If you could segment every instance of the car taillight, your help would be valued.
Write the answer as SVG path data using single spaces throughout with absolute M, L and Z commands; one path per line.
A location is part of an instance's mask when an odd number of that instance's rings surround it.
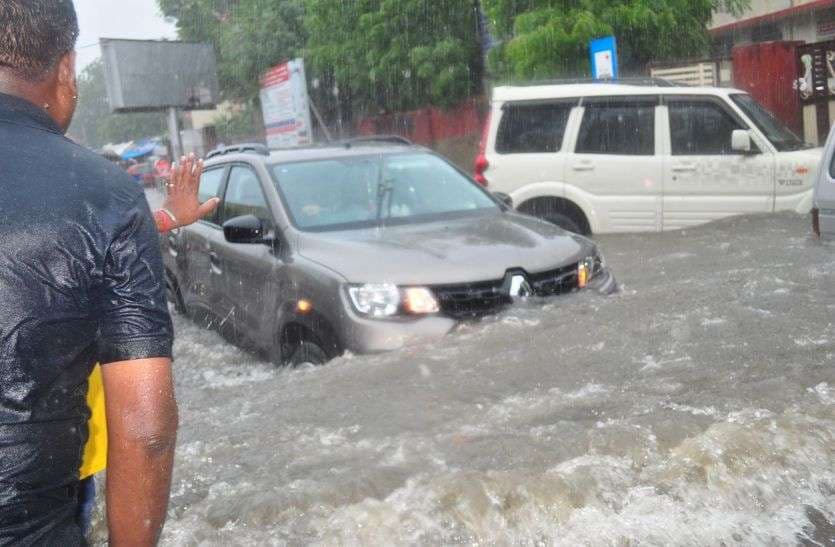
M 489 163 L 485 155 L 480 153 L 477 157 L 475 161 L 474 168 L 474 179 L 480 184 L 484 186 L 488 186 L 488 181 L 484 174 L 488 167 L 489 167 Z
M 487 142 L 491 121 L 491 113 L 488 113 L 484 123 L 481 140 L 479 146 L 479 152 L 474 163 L 474 179 L 483 186 L 488 186 L 488 181 L 485 175 L 486 170 L 489 168 L 489 163 L 486 156 L 486 150 Z

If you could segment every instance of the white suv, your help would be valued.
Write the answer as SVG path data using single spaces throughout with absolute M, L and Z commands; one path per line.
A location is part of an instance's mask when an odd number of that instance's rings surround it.
M 804 213 L 811 209 L 813 179 L 823 152 L 804 143 L 749 95 L 736 89 L 662 86 L 655 82 L 650 85 L 599 83 L 495 87 L 490 114 L 475 167 L 475 179 L 492 190 L 510 195 L 519 211 L 549 220 L 579 234 L 676 230 L 736 214 L 788 210 Z

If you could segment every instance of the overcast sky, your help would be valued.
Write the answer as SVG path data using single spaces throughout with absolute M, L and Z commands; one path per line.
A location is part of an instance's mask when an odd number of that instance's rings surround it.
M 100 56 L 99 38 L 159 39 L 164 38 L 173 39 L 177 37 L 175 25 L 165 21 L 158 8 L 155 0 L 74 0 L 79 19 L 80 31 L 78 42 L 78 68 L 79 72 L 88 64 Z

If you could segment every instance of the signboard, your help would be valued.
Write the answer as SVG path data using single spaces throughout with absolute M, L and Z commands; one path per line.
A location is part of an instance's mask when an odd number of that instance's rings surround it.
M 214 108 L 217 102 L 218 88 L 215 53 L 212 45 L 171 41 L 102 39 L 101 44 L 107 92 L 111 108 L 115 112 L 157 111 L 172 108 L 189 110 Z
M 260 98 L 266 133 L 267 144 L 269 148 L 285 148 L 312 144 L 312 126 L 303 59 L 297 59 L 272 68 L 262 77 Z
M 616 40 L 614 36 L 605 37 L 593 40 L 589 44 L 591 62 L 592 76 L 594 79 L 609 80 L 618 79 L 618 64 Z

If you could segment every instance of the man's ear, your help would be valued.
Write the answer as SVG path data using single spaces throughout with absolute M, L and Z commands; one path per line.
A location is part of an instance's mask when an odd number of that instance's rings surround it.
M 69 127 L 71 121 L 76 107 L 78 91 L 75 71 L 76 63 L 76 55 L 74 51 L 70 51 L 63 55 L 59 61 L 56 72 L 56 81 L 54 103 L 52 107 L 51 112 L 57 123 L 65 130 Z
M 58 75 L 60 84 L 70 86 L 75 90 L 76 84 L 76 76 L 75 72 L 76 66 L 76 51 L 71 51 L 64 54 L 59 61 L 59 66 L 58 64 L 59 71 Z

